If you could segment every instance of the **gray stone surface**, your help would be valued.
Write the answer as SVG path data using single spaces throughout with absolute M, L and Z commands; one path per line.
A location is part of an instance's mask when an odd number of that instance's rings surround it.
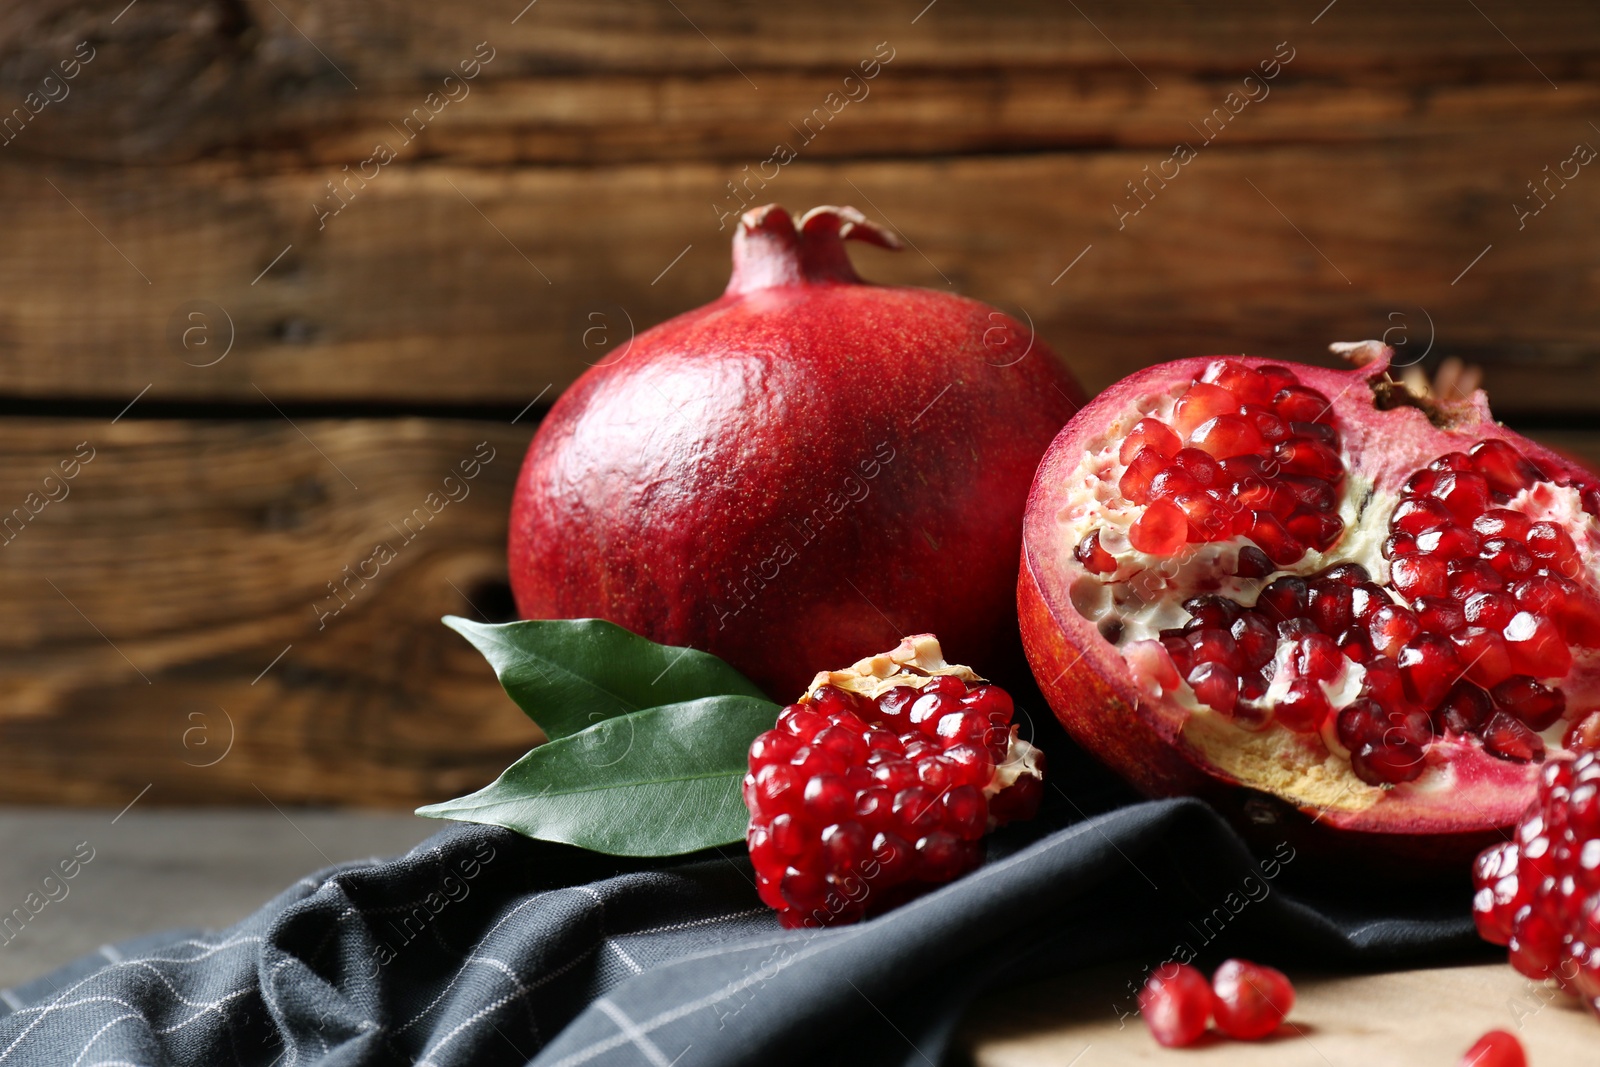
M 330 863 L 402 853 L 441 828 L 441 823 L 407 814 L 289 809 L 165 809 L 135 805 L 124 813 L 95 809 L 0 808 L 0 919 L 22 908 L 26 924 L 15 918 L 0 933 L 0 986 L 14 985 L 121 938 L 179 926 L 221 927 L 240 919 L 298 878 Z M 72 879 L 62 879 L 60 863 L 81 860 Z

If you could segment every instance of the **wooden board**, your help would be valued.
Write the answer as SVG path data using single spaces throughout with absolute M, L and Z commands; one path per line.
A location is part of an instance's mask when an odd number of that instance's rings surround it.
M 1324 1067 L 1330 1064 L 1359 1064 L 1386 1067 L 1455 1064 L 1482 1033 L 1498 1027 L 1519 1036 L 1532 1064 L 1587 1063 L 1593 1060 L 1597 1025 L 1594 1017 L 1555 993 L 1533 984 L 1502 963 L 1355 976 L 1293 974 L 1297 1001 L 1285 1028 L 1262 1042 L 1226 1042 L 1213 1034 L 1179 1053 L 1158 1047 L 1136 1014 L 1123 1018 L 1111 1007 L 1135 967 L 1107 968 L 982 999 L 968 1014 L 961 1038 L 976 1067 L 1044 1067 L 1174 1063 Z
M 506 610 L 504 542 L 508 493 L 529 434 L 526 428 L 434 420 L 165 422 L 0 419 L 0 495 L 10 516 L 0 557 L 0 689 L 0 790 L 6 799 L 123 805 L 150 783 L 156 802 L 257 803 L 259 787 L 276 801 L 405 805 L 476 789 L 539 739 L 538 731 L 505 696 L 479 654 L 437 621 L 446 613 L 478 617 Z M 14 507 L 38 509 L 25 526 L 11 513 Z M 374 559 L 378 544 L 391 546 L 393 560 Z M 478 463 L 476 478 L 463 478 L 462 463 Z

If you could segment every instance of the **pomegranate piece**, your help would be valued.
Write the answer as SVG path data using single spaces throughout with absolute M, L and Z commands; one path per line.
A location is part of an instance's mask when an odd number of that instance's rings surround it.
M 1137 422 L 1122 443 L 1119 453 L 1119 461 L 1127 465 L 1147 445 L 1155 454 L 1166 459 L 1173 457 L 1182 446 L 1182 441 L 1172 429 L 1158 419 L 1146 417 Z
M 1427 837 L 1444 854 L 1476 833 L 1509 825 L 1526 803 L 1542 762 L 1570 755 L 1554 738 L 1582 747 L 1600 745 L 1600 654 L 1600 479 L 1492 421 L 1480 394 L 1443 409 L 1389 402 L 1396 387 L 1378 362 L 1351 374 L 1228 357 L 1152 367 L 1105 391 L 1073 419 L 1041 464 L 1025 529 L 1019 604 L 1026 650 L 1052 708 L 1075 737 L 1150 794 L 1260 789 L 1288 801 L 1324 828 Z M 1146 439 L 1161 441 L 1162 466 L 1143 460 Z M 1120 546 L 1113 561 L 1097 558 L 1099 544 Z M 1593 973 L 1600 994 L 1599 945 Z
M 850 264 L 848 241 L 895 248 L 901 242 L 851 207 L 821 207 L 797 216 L 770 204 L 731 219 L 733 270 L 717 300 L 643 331 L 564 390 L 534 433 L 513 493 L 507 552 L 510 584 L 523 619 L 603 617 L 653 641 L 711 651 L 781 701 L 803 690 L 817 664 L 850 663 L 866 641 L 885 646 L 901 636 L 862 601 L 863 593 L 894 619 L 912 621 L 995 668 L 1016 659 L 1015 587 L 1022 515 L 1039 457 L 1085 397 L 1057 356 L 1023 323 L 964 296 L 913 287 L 865 284 Z M 956 367 L 982 370 L 983 385 L 942 392 Z M 927 481 L 912 469 L 940 472 Z
M 1486 1033 L 1475 1042 L 1461 1058 L 1459 1067 L 1527 1067 L 1527 1059 L 1521 1043 L 1515 1036 L 1505 1030 L 1493 1030 Z
M 751 816 L 747 840 L 760 895 L 787 928 L 854 922 L 973 869 L 982 859 L 981 838 L 989 827 L 1034 814 L 1041 798 L 1042 754 L 1016 735 L 1011 698 L 1000 688 L 983 682 L 970 669 L 945 663 L 937 639 L 925 634 L 907 638 L 892 652 L 862 660 L 846 671 L 818 673 L 805 697 L 782 710 L 775 728 L 755 738 L 743 791 Z
M 1207 1029 L 1213 1006 L 1212 988 L 1201 972 L 1190 966 L 1168 963 L 1150 974 L 1138 997 L 1140 1013 L 1154 1039 L 1163 1047 L 1184 1047 L 1196 1041 Z
M 1294 1003 L 1294 990 L 1287 976 L 1275 969 L 1241 959 L 1229 959 L 1218 968 L 1212 979 L 1213 1013 L 1217 1028 L 1229 1037 L 1245 1040 L 1255 1040 L 1273 1033 L 1288 1015 Z

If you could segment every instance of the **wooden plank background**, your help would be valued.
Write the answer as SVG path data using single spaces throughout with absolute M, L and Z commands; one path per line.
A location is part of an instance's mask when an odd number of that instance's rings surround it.
M 11 512 L 84 443 L 95 456 L 0 552 L 0 801 L 167 802 L 275 801 L 410 805 L 475 786 L 538 738 L 467 646 L 436 623 L 448 611 L 497 619 L 507 611 L 502 550 L 508 492 L 528 436 L 558 391 L 636 331 L 716 296 L 726 279 L 730 189 L 786 143 L 797 150 L 756 202 L 851 203 L 905 235 L 912 249 L 855 254 L 869 278 L 963 291 L 1026 317 L 1093 390 L 1147 362 L 1216 350 L 1320 360 L 1327 341 L 1385 335 L 1409 359 L 1460 355 L 1481 363 L 1501 415 L 1579 453 L 1600 458 L 1600 319 L 1596 315 L 1600 174 L 1551 182 L 1539 213 L 1529 188 L 1600 136 L 1600 10 L 1590 3 L 1092 3 L 820 0 L 800 5 L 641 0 L 416 2 L 6 2 L 0 5 L 0 119 L 25 106 L 0 146 L 0 516 Z M 482 445 L 495 458 L 335 616 L 318 623 L 335 583 Z M 1134 215 L 1128 189 L 1182 142 L 1197 154 Z M 396 157 L 349 186 L 338 214 L 330 191 L 382 145 Z M 1244 107 L 1228 100 L 1273 57 L 1285 61 Z M 419 107 L 428 124 L 408 142 L 400 127 Z

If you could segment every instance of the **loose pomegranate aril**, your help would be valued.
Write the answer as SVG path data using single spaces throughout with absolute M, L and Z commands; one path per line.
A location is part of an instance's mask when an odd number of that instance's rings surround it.
M 1459 1062 L 1459 1067 L 1527 1067 L 1526 1055 L 1519 1040 L 1513 1035 L 1503 1030 L 1494 1030 L 1486 1033 L 1468 1049 Z
M 983 858 L 979 840 L 989 826 L 1031 815 L 1039 803 L 1042 760 L 1036 749 L 1016 737 L 1011 697 L 963 668 L 949 668 L 930 634 L 907 639 L 892 653 L 862 661 L 848 671 L 820 675 L 802 701 L 784 708 L 774 729 L 754 739 L 743 793 L 752 817 L 747 839 L 761 899 L 779 911 L 780 922 L 789 927 L 851 922 L 974 868 Z M 852 687 L 882 688 L 875 699 Z
M 1075 557 L 1089 570 L 1095 573 L 1108 574 L 1116 570 L 1116 559 L 1101 547 L 1099 539 L 1099 531 L 1091 531 L 1080 542 L 1075 551 Z
M 1199 971 L 1189 966 L 1170 963 L 1150 974 L 1138 997 L 1140 1014 L 1154 1039 L 1163 1047 L 1183 1047 L 1193 1043 L 1206 1031 L 1212 1011 L 1213 997 L 1211 985 Z
M 1293 1007 L 1295 996 L 1290 980 L 1278 970 L 1241 959 L 1229 959 L 1218 968 L 1212 980 L 1213 1014 L 1218 1030 L 1230 1037 L 1245 1040 L 1259 1040 L 1277 1030 Z

